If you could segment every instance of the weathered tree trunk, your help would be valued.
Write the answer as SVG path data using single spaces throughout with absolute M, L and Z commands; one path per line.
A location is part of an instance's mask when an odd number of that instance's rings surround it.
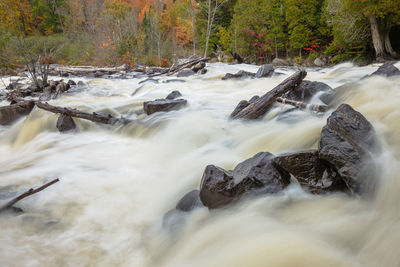
M 194 9 L 193 0 L 190 0 L 190 10 L 192 23 L 193 39 L 193 55 L 196 55 L 196 41 L 195 26 L 195 22 Z
M 41 109 L 55 113 L 62 114 L 73 117 L 80 118 L 103 124 L 114 124 L 120 121 L 122 121 L 121 120 L 110 115 L 106 116 L 101 115 L 94 112 L 92 114 L 74 109 L 68 108 L 63 107 L 53 106 L 47 103 L 39 102 L 40 101 L 36 102 L 36 106 Z M 127 123 L 130 121 L 124 120 L 123 123 Z
M 328 106 L 324 105 L 311 104 L 303 102 L 290 100 L 285 98 L 278 97 L 276 100 L 278 102 L 284 104 L 292 105 L 298 109 L 303 110 L 301 109 L 306 109 L 318 112 L 325 112 L 328 110 Z
M 383 59 L 386 55 L 382 37 L 380 33 L 379 28 L 378 22 L 375 16 L 376 15 L 370 14 L 368 17 L 371 29 L 372 40 L 376 54 L 376 58 L 379 59 Z
M 400 57 L 399 56 L 398 53 L 394 50 L 391 44 L 390 37 L 390 28 L 386 30 L 384 34 L 384 39 L 385 49 L 387 53 L 391 56 L 396 59 Z
M 269 111 L 269 110 L 276 101 L 278 97 L 282 96 L 283 94 L 296 87 L 300 84 L 307 74 L 306 70 L 300 70 L 291 76 L 286 79 L 281 83 L 270 91 L 265 94 L 234 116 L 233 119 L 241 119 L 239 118 L 248 119 L 256 119 L 260 117 Z

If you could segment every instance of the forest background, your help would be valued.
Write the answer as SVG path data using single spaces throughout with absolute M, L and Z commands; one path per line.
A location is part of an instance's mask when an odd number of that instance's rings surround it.
M 317 58 L 329 65 L 350 60 L 360 64 L 365 64 L 375 61 L 397 59 L 400 52 L 400 2 L 396 0 L 142 0 L 0 0 L 0 69 L 3 74 L 18 67 L 23 66 L 29 54 L 39 54 L 49 62 L 67 65 L 96 65 L 101 66 L 127 64 L 133 66 L 140 64 L 146 65 L 167 66 L 173 63 L 176 59 L 193 55 L 210 56 L 215 60 L 231 62 L 239 55 L 245 62 L 261 64 L 270 62 L 279 57 L 298 64 L 312 64 Z

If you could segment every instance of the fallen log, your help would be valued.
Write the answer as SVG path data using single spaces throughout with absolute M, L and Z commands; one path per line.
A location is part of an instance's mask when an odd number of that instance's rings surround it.
M 37 193 L 58 182 L 59 182 L 59 179 L 57 178 L 43 185 L 36 189 L 34 189 L 32 188 L 20 195 L 14 198 L 1 207 L 0 208 L 0 212 L 2 212 L 11 208 L 18 202 L 23 199 L 27 197 Z
M 105 67 L 83 66 L 70 66 L 50 65 L 49 68 L 49 74 L 55 75 L 59 75 L 64 76 L 69 74 L 79 76 L 86 76 L 92 74 L 94 75 L 99 74 L 105 75 L 106 74 L 113 74 L 129 70 L 130 68 L 129 66 L 124 64 L 124 65 L 119 66 L 115 67 Z
M 324 105 L 311 104 L 303 102 L 290 100 L 285 98 L 279 97 L 276 100 L 277 102 L 294 106 L 298 109 L 302 110 L 305 109 L 318 112 L 325 112 L 328 110 L 328 106 Z
M 132 121 L 129 120 L 116 118 L 110 115 L 106 116 L 104 116 L 94 112 L 92 114 L 75 109 L 69 108 L 50 105 L 50 104 L 37 101 L 36 106 L 41 109 L 55 113 L 66 115 L 72 117 L 74 117 L 88 120 L 99 123 L 106 124 L 114 124 L 118 122 L 122 122 L 124 125 Z
M 299 70 L 294 74 L 286 79 L 281 83 L 277 86 L 246 107 L 234 116 L 233 119 L 256 119 L 260 117 L 269 111 L 269 110 L 276 101 L 278 97 L 280 97 L 285 93 L 292 89 L 296 88 L 300 84 L 307 74 L 306 70 Z

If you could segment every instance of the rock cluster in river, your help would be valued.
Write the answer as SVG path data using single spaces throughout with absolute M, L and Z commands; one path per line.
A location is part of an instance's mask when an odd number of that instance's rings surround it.
M 379 147 L 374 128 L 366 118 L 347 104 L 343 104 L 332 113 L 322 131 L 318 150 L 311 150 L 295 152 L 278 155 L 274 155 L 268 152 L 261 152 L 237 165 L 233 170 L 228 171 L 214 165 L 208 165 L 205 169 L 201 182 L 199 196 L 202 203 L 210 209 L 223 207 L 248 196 L 279 193 L 289 185 L 291 176 L 295 178 L 306 191 L 315 194 L 321 194 L 333 192 L 344 192 L 352 195 L 357 194 L 361 195 L 367 192 L 377 176 L 377 168 L 372 162 L 372 157 Z M 196 199 L 197 193 L 193 193 L 192 199 Z

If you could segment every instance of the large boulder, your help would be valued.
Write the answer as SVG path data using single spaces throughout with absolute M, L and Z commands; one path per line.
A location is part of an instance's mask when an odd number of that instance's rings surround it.
M 324 92 L 324 94 L 328 94 L 334 91 L 333 90 L 329 85 L 328 85 L 322 82 L 314 81 L 303 80 L 301 84 L 293 89 L 289 91 L 285 94 L 282 97 L 287 99 L 297 101 L 306 102 L 310 101 L 312 97 L 316 94 L 320 92 Z
M 274 72 L 274 68 L 272 64 L 264 64 L 266 65 L 262 65 L 258 70 L 255 76 L 257 77 L 255 78 L 271 77 Z
M 222 80 L 235 79 L 255 78 L 255 74 L 250 72 L 247 72 L 243 70 L 240 70 L 240 71 L 234 74 L 230 73 L 227 73 L 222 79 Z
M 375 131 L 370 122 L 360 113 L 356 111 L 350 106 L 346 104 L 342 104 L 336 111 L 331 114 L 327 121 L 327 125 L 323 127 L 319 144 L 319 157 L 333 165 L 352 193 L 360 194 L 366 192 L 374 182 L 373 178 L 377 175 L 377 169 L 372 160 L 373 154 L 379 150 L 378 144 Z
M 203 204 L 210 209 L 218 208 L 231 203 L 245 196 L 257 194 L 271 194 L 281 192 L 290 182 L 290 174 L 275 163 L 273 155 L 267 152 L 260 152 L 251 158 L 237 165 L 233 171 L 225 171 L 224 169 L 211 165 L 207 166 L 203 175 L 200 188 L 200 198 Z
M 76 128 L 76 125 L 72 117 L 64 114 L 61 114 L 58 119 L 57 122 L 56 126 L 59 131 L 62 132 L 68 131 L 72 130 Z
M 168 111 L 181 109 L 187 105 L 187 100 L 181 99 L 172 99 L 174 100 L 168 99 L 157 99 L 153 101 L 144 102 L 144 110 L 147 115 L 154 114 L 152 113 L 163 111 Z
M 4 106 L 0 107 L 0 125 L 7 125 L 24 116 L 29 114 L 35 105 L 33 101 L 25 101 L 7 106 Z
M 301 186 L 311 193 L 318 194 L 340 191 L 346 191 L 348 190 L 346 185 L 334 167 L 326 161 L 319 158 L 318 150 L 309 150 L 311 151 L 306 151 L 284 154 L 276 157 L 275 161 L 280 166 L 295 177 L 299 182 Z
M 400 70 L 392 64 L 396 63 L 394 62 L 387 62 L 378 68 L 379 69 L 370 75 L 370 76 L 377 75 L 385 76 L 388 77 L 400 75 Z

